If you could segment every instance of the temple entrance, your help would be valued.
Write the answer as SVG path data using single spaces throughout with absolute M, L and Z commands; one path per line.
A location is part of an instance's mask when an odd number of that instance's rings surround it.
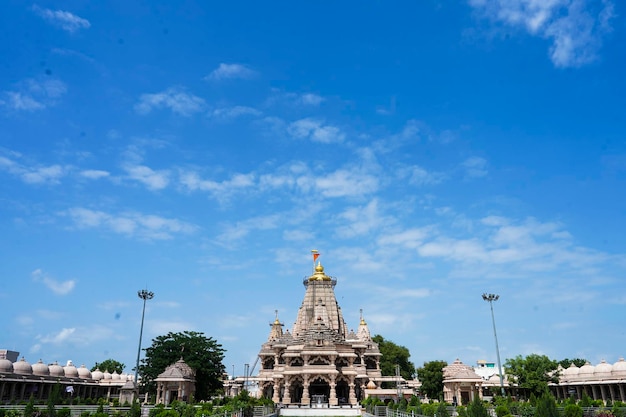
M 349 401 L 349 386 L 346 380 L 341 380 L 337 383 L 336 388 L 336 394 L 338 401 L 339 404 L 347 404 Z
M 293 382 L 292 383 L 290 387 L 290 394 L 291 402 L 294 403 L 301 403 L 304 388 L 301 380 L 297 380 Z
M 311 382 L 309 386 L 309 392 L 311 399 L 315 398 L 317 403 L 328 403 L 330 395 L 330 386 L 328 382 L 321 378 L 317 378 Z

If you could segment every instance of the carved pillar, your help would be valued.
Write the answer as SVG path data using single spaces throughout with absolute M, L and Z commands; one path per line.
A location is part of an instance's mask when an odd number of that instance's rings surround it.
M 279 380 L 277 379 L 274 380 L 273 389 L 273 394 L 272 401 L 276 404 L 280 403 L 280 387 Z
M 291 404 L 291 395 L 290 390 L 291 386 L 289 378 L 285 380 L 284 388 L 283 403 L 286 404 Z
M 354 405 L 358 404 L 357 403 L 355 388 L 354 377 L 350 377 L 349 390 L 349 398 L 348 400 L 349 404 Z
M 330 406 L 334 406 L 338 405 L 338 401 L 336 393 L 336 388 L 335 375 L 331 375 L 330 390 L 329 404 Z
M 308 374 L 304 374 L 303 379 L 303 392 L 301 401 L 303 405 L 310 405 L 309 384 L 309 376 Z

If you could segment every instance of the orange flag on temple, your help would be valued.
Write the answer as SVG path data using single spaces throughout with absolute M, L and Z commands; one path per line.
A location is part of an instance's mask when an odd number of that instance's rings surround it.
M 318 251 L 316 250 L 312 250 L 313 259 L 314 263 L 320 255 Z

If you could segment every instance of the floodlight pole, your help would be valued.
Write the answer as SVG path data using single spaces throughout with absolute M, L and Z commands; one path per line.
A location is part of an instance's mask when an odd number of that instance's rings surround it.
M 138 291 L 138 297 L 143 300 L 143 304 L 141 324 L 140 331 L 138 352 L 137 355 L 136 365 L 134 378 L 135 386 L 137 386 L 138 382 L 138 373 L 140 357 L 141 347 L 145 313 L 146 301 L 154 297 L 154 293 L 145 289 Z
M 489 302 L 491 311 L 492 321 L 495 341 L 497 357 L 499 372 L 500 385 L 501 389 L 501 393 L 504 398 L 505 392 L 503 381 L 503 374 L 501 364 L 499 349 L 496 328 L 494 312 L 493 307 L 493 302 L 499 300 L 499 295 L 495 294 L 491 294 L 483 293 L 482 299 Z

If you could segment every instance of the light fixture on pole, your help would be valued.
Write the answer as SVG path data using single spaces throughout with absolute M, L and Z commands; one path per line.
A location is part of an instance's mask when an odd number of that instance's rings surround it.
M 154 293 L 145 289 L 138 291 L 138 297 L 142 299 L 143 301 L 142 317 L 141 322 L 139 341 L 139 345 L 138 350 L 136 364 L 134 380 L 136 387 L 138 383 L 138 373 L 140 357 L 142 338 L 143 328 L 144 322 L 146 301 L 154 297 Z
M 497 335 L 496 331 L 495 318 L 493 308 L 493 302 L 499 300 L 499 295 L 483 293 L 482 299 L 489 302 L 491 311 L 493 328 L 496 347 L 497 358 L 498 364 L 501 393 L 504 398 L 505 394 L 503 380 L 503 374 L 501 364 Z

